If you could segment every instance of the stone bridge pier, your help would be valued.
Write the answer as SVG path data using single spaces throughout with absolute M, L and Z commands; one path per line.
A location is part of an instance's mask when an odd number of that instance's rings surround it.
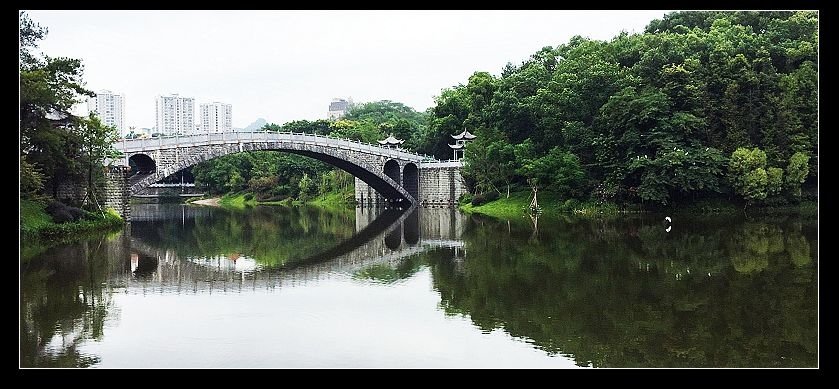
M 131 221 L 130 193 L 128 184 L 131 173 L 130 167 L 126 166 L 112 166 L 105 169 L 105 184 L 103 189 L 104 193 L 104 204 L 106 208 L 114 209 L 125 221 Z
M 401 163 L 392 161 L 397 164 L 389 170 L 387 166 L 383 166 L 383 171 L 396 181 L 403 182 L 403 186 L 417 199 L 418 205 L 426 207 L 433 206 L 442 206 L 446 207 L 455 206 L 459 197 L 467 191 L 461 172 L 462 163 L 458 161 L 443 162 L 439 161 L 427 162 L 420 162 L 418 166 L 410 163 Z M 378 192 L 363 181 L 355 178 L 355 199 L 357 206 L 361 207 L 387 203 L 386 199 Z

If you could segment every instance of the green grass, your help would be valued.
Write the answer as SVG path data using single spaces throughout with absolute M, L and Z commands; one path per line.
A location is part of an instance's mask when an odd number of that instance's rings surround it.
M 45 206 L 39 202 L 21 199 L 20 208 L 20 229 L 21 237 L 26 240 L 39 239 L 54 242 L 62 242 L 80 239 L 91 233 L 107 230 L 114 230 L 122 227 L 124 221 L 113 209 L 108 209 L 104 215 L 91 213 L 92 219 L 63 223 L 54 223 L 53 219 L 45 212 Z
M 221 197 L 219 201 L 219 205 L 230 208 L 242 209 L 258 205 L 285 206 L 289 206 L 299 204 L 303 204 L 289 198 L 277 201 L 259 201 L 249 192 L 242 192 L 238 193 L 229 193 Z M 244 198 L 250 193 L 251 197 L 248 201 Z
M 258 202 L 254 199 L 249 200 L 245 200 L 246 193 L 228 193 L 221 197 L 219 201 L 219 205 L 226 207 L 233 208 L 243 208 L 258 205 Z
M 565 199 L 552 192 L 540 191 L 538 197 L 542 216 L 547 216 L 565 214 L 572 214 L 585 217 L 590 216 L 598 217 L 646 211 L 659 212 L 678 210 L 682 212 L 702 214 L 717 213 L 742 213 L 744 208 L 735 204 L 718 199 L 706 199 L 675 207 L 644 207 L 640 205 L 632 205 L 622 208 L 612 203 L 598 204 L 592 201 L 583 202 L 573 199 Z M 527 209 L 530 203 L 530 191 L 518 191 L 511 194 L 510 198 L 503 197 L 479 206 L 474 206 L 469 203 L 463 204 L 459 207 L 463 212 L 473 214 L 481 214 L 493 217 L 510 219 L 520 217 L 528 213 Z M 817 202 L 805 201 L 798 204 L 777 206 L 763 205 L 756 205 L 748 208 L 748 213 L 765 214 L 797 212 L 805 214 L 818 213 Z
M 529 196 L 530 192 L 512 192 L 510 198 L 502 197 L 497 200 L 489 202 L 479 206 L 474 206 L 470 203 L 459 206 L 461 210 L 466 213 L 471 213 L 482 214 L 495 217 L 504 218 L 514 218 L 523 216 L 527 213 L 526 209 L 530 202 Z M 546 211 L 543 206 L 543 213 Z
M 537 199 L 543 216 L 555 215 L 571 213 L 586 216 L 596 216 L 616 214 L 620 211 L 615 204 L 598 204 L 591 202 L 581 202 L 576 200 L 563 198 L 555 193 L 547 191 L 539 191 Z M 481 214 L 499 218 L 516 218 L 527 214 L 531 199 L 531 191 L 512 192 L 508 199 L 503 195 L 498 199 L 479 206 L 474 206 L 470 204 L 464 204 L 459 207 L 463 212 Z
M 328 209 L 343 208 L 354 206 L 354 202 L 347 199 L 348 194 L 346 193 L 333 192 L 318 196 L 313 199 L 306 202 L 306 204 Z M 350 199 L 352 195 L 350 192 Z
M 259 205 L 265 205 L 282 206 L 286 206 L 295 205 L 300 202 L 294 201 L 293 200 L 289 198 L 286 199 L 277 201 L 257 201 L 256 204 Z
M 21 234 L 24 236 L 36 234 L 40 230 L 52 224 L 54 224 L 51 217 L 45 212 L 43 205 L 37 202 L 29 200 L 21 200 L 20 207 L 20 222 Z
M 307 201 L 294 200 L 290 198 L 278 201 L 257 201 L 254 196 L 249 200 L 245 200 L 246 192 L 239 193 L 229 193 L 221 197 L 219 201 L 219 205 L 230 208 L 242 209 L 248 207 L 259 205 L 291 206 L 308 205 L 312 205 L 324 208 L 345 208 L 353 203 L 347 202 L 345 198 L 346 194 L 336 193 L 330 193 L 319 196 Z

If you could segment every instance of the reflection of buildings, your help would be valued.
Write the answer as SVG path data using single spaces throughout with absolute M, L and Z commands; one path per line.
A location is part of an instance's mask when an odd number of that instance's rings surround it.
M 241 255 L 238 253 L 227 255 L 220 255 L 205 257 L 195 257 L 191 256 L 184 259 L 195 264 L 226 272 L 251 272 L 261 270 L 262 268 L 254 258 Z
M 131 253 L 130 256 L 130 270 L 133 274 L 134 273 L 138 267 L 139 263 L 139 255 L 136 253 Z

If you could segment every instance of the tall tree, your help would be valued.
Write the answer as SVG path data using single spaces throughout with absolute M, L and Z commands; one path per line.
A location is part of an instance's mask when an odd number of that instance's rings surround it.
M 33 174 L 40 174 L 54 197 L 57 193 L 58 184 L 67 180 L 85 180 L 86 173 L 89 181 L 98 170 L 91 167 L 91 161 L 100 160 L 113 152 L 107 142 L 113 139 L 114 131 L 111 127 L 104 127 L 95 119 L 74 116 L 71 111 L 73 105 L 82 102 L 82 98 L 94 96 L 92 92 L 84 88 L 82 63 L 79 59 L 42 57 L 32 53 L 38 41 L 46 36 L 47 30 L 31 20 L 25 12 L 19 12 L 20 47 L 19 51 L 20 93 L 20 142 L 21 164 L 27 169 L 21 169 L 21 180 L 31 187 L 37 180 Z

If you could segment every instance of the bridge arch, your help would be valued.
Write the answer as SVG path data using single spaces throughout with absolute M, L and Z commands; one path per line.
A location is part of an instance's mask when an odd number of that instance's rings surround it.
M 157 165 L 155 161 L 149 155 L 142 153 L 133 154 L 128 160 L 129 165 L 134 173 L 141 174 L 148 174 L 156 171 Z
M 395 182 L 400 183 L 400 168 L 399 164 L 396 160 L 390 159 L 384 165 L 383 170 L 384 174 Z
M 130 193 L 137 193 L 155 183 L 177 172 L 203 162 L 226 155 L 248 151 L 281 151 L 309 157 L 326 163 L 348 172 L 373 188 L 388 200 L 392 202 L 405 201 L 416 204 L 416 197 L 412 196 L 400 185 L 399 174 L 399 164 L 395 159 L 388 160 L 385 164 L 387 172 L 391 172 L 395 163 L 395 179 L 388 175 L 381 169 L 374 166 L 373 161 L 363 160 L 344 149 L 307 143 L 277 142 L 255 142 L 253 143 L 239 143 L 206 148 L 200 152 L 188 154 L 163 167 L 161 163 L 157 163 L 158 167 L 153 173 L 131 184 Z M 145 158 L 155 161 L 142 152 L 129 155 L 129 163 L 136 155 L 138 160 L 148 162 Z
M 402 176 L 402 185 L 409 194 L 415 198 L 419 198 L 419 173 L 417 165 L 410 162 L 404 165 Z

